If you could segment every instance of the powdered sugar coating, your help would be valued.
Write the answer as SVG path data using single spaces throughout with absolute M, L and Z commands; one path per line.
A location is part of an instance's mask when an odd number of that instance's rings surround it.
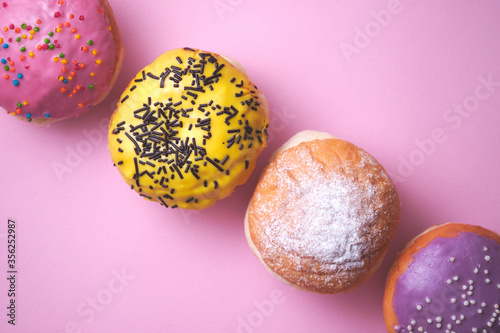
M 304 288 L 319 292 L 340 292 L 351 288 L 362 282 L 379 263 L 393 235 L 399 220 L 399 198 L 386 172 L 374 158 L 354 145 L 338 139 L 328 139 L 302 143 L 279 154 L 267 169 L 258 186 L 249 210 L 249 226 L 252 240 L 259 251 L 263 262 L 271 269 L 286 280 Z

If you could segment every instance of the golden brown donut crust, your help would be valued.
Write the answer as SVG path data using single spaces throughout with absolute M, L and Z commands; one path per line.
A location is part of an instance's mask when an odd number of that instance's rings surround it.
M 341 293 L 354 289 L 371 276 L 381 263 L 399 223 L 400 213 L 400 201 L 395 187 L 384 168 L 372 157 L 360 148 L 343 140 L 333 138 L 303 142 L 278 154 L 264 172 L 257 186 L 247 212 L 249 241 L 257 256 L 271 271 L 298 288 L 323 294 Z

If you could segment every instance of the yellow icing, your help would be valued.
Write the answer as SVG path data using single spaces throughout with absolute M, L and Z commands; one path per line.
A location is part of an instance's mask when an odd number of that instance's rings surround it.
M 199 50 L 185 49 L 177 49 L 166 52 L 136 75 L 124 92 L 112 117 L 109 130 L 109 146 L 112 158 L 125 181 L 139 193 L 151 200 L 182 208 L 201 209 L 211 206 L 216 200 L 229 196 L 236 186 L 245 182 L 253 171 L 257 157 L 266 145 L 268 121 L 268 111 L 267 102 L 263 96 L 244 74 L 223 57 Z M 171 127 L 164 124 L 154 130 L 156 136 L 146 142 L 153 144 L 164 132 L 160 129 L 180 131 L 175 136 L 184 142 L 189 137 L 188 145 L 192 151 L 187 159 L 191 164 L 188 173 L 183 172 L 189 165 L 170 161 L 176 158 L 172 143 L 180 146 L 181 142 L 174 139 L 168 139 L 170 150 L 168 154 L 163 141 L 157 145 L 163 152 L 160 158 L 170 160 L 159 162 L 148 157 L 140 157 L 147 149 L 138 141 L 142 151 L 138 154 L 133 150 L 137 147 L 124 133 L 136 138 L 130 130 L 130 125 L 137 126 L 145 121 L 134 117 L 134 112 L 148 105 L 148 97 L 151 97 L 151 110 L 157 118 L 160 105 L 154 106 L 156 102 L 163 103 L 164 115 L 171 116 L 165 104 L 183 102 L 179 105 L 170 107 L 176 110 L 193 108 L 192 112 L 185 112 L 189 117 L 178 114 L 178 123 L 182 122 L 183 127 Z M 178 88 L 170 78 L 175 76 L 172 71 L 164 81 L 164 88 L 160 87 L 161 79 L 152 78 L 146 74 L 158 77 L 173 65 L 184 69 L 189 65 L 191 70 L 196 70 L 195 66 L 204 58 L 199 54 L 206 54 L 203 76 L 210 77 L 216 70 L 216 64 L 220 67 L 218 81 L 211 84 L 213 91 L 201 80 L 200 85 L 205 92 L 185 90 L 186 87 L 198 87 L 196 83 L 192 86 L 193 74 L 189 72 L 183 76 Z M 134 158 L 137 159 L 139 174 L 145 171 L 155 173 L 152 178 L 145 174 L 139 177 L 139 187 L 135 178 L 136 170 Z M 196 157 L 192 138 L 196 139 L 196 146 L 206 149 L 206 155 L 199 161 L 194 160 L 201 157 L 199 148 Z M 226 113 L 215 115 L 230 106 L 229 113 L 236 109 L 239 113 L 229 120 Z M 206 132 L 207 126 L 196 127 L 199 118 L 202 121 L 210 117 L 210 130 Z M 228 140 L 235 135 L 235 144 L 228 148 Z M 198 165 L 198 180 L 192 172 L 194 165 Z M 211 100 L 213 105 L 204 107 L 204 111 L 197 110 L 200 105 L 209 104 Z M 175 163 L 184 179 L 180 179 L 178 170 L 170 171 Z M 207 157 L 216 163 L 223 171 L 218 169 L 208 161 Z M 203 146 L 204 137 L 209 131 L 211 136 Z M 167 188 L 160 185 L 162 177 L 169 178 L 168 183 L 164 178 L 163 183 Z M 143 117 L 147 111 L 136 112 L 136 115 Z M 150 131 L 156 124 L 149 124 L 146 131 Z M 188 57 L 196 59 L 190 66 Z M 156 122 L 168 121 L 161 116 Z M 209 61 L 211 55 L 217 60 L 213 63 Z M 239 133 L 228 133 L 228 130 L 239 130 Z M 193 98 L 188 92 L 197 94 L 197 99 Z M 175 121 L 176 117 L 170 116 L 169 122 Z M 223 166 L 222 163 L 227 154 L 229 157 Z M 122 129 L 117 129 L 117 125 L 123 122 Z M 143 134 L 142 129 L 136 129 L 136 133 Z M 179 160 L 184 160 L 186 156 L 181 154 Z M 139 162 L 154 164 L 154 167 L 147 164 L 143 165 Z M 210 112 L 209 116 L 205 116 L 206 111 Z M 236 143 L 240 135 L 240 144 Z M 190 123 L 193 129 L 188 130 Z M 177 56 L 182 61 L 180 65 Z

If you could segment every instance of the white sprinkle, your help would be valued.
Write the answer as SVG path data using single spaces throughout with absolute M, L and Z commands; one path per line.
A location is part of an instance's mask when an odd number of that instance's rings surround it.
M 451 284 L 452 282 L 451 278 L 450 280 L 449 278 L 446 282 L 447 284 Z
M 454 303 L 458 302 L 457 301 L 457 299 L 455 298 L 451 298 L 451 302 Z
M 457 319 L 456 324 L 460 325 L 462 323 L 460 322 L 462 321 L 458 320 Z
M 477 312 L 477 313 L 482 314 L 483 312 L 483 310 L 482 309 L 478 309 Z
M 482 307 L 486 307 L 488 305 L 484 302 L 482 302 L 481 305 Z
M 483 251 L 485 252 L 489 250 L 488 249 L 485 245 L 485 247 L 483 247 Z
M 451 323 L 450 325 L 449 323 L 447 326 L 448 329 L 451 329 L 452 327 Z
M 407 328 L 408 331 L 412 331 L 413 330 L 412 326 L 408 325 Z
M 499 308 L 499 304 L 495 304 L 494 306 L 496 310 L 497 309 Z
M 439 323 L 437 323 L 436 326 L 437 328 L 441 328 L 443 326 Z
M 468 289 L 468 286 L 467 285 L 463 285 L 462 288 L 464 291 Z
M 472 296 L 473 294 L 473 292 L 472 291 L 468 291 L 467 294 L 468 296 Z
M 466 317 L 462 314 L 460 317 L 461 320 L 463 321 L 465 318 Z
M 467 295 L 466 294 L 462 294 L 462 298 L 465 299 L 467 298 Z
M 485 282 L 488 284 L 492 282 L 491 281 L 488 277 L 486 280 L 485 278 Z
M 489 270 L 485 269 L 487 270 L 484 270 L 484 274 L 488 275 L 489 274 Z
M 449 261 L 453 263 L 454 261 L 455 263 L 455 258 L 454 257 L 450 257 Z
M 416 321 L 415 320 L 411 320 L 410 323 L 412 325 L 416 325 Z
M 458 281 L 459 277 L 458 279 L 458 276 L 454 276 L 453 279 L 454 281 Z
M 452 315 L 451 318 L 454 322 L 457 318 L 455 315 Z
M 430 319 L 427 319 L 427 323 L 430 324 L 432 324 L 432 319 L 428 318 Z
M 494 325 L 490 322 L 489 322 L 486 324 L 490 327 L 491 327 Z
M 422 310 L 423 306 L 420 304 L 417 305 L 417 310 L 420 311 Z
M 471 300 L 470 303 L 474 305 L 476 304 L 476 301 L 475 300 Z
M 475 333 L 479 332 L 478 331 L 478 329 L 474 327 L 473 329 L 472 327 L 472 332 Z
M 426 298 L 426 303 L 429 304 L 431 303 L 431 299 L 427 297 Z
M 464 306 L 469 306 L 469 302 L 468 301 L 464 301 L 463 305 L 464 303 Z
M 424 331 L 423 327 L 419 327 L 418 330 L 419 332 L 423 332 Z
M 492 261 L 491 260 L 491 256 L 487 255 L 486 257 L 485 255 L 485 260 L 488 262 Z
M 474 271 L 475 274 L 478 274 L 479 271 L 478 268 L 475 268 Z
M 439 315 L 437 318 L 436 316 L 436 320 L 439 324 L 442 320 L 442 319 Z
M 500 284 L 499 285 L 498 283 L 497 288 L 500 289 Z

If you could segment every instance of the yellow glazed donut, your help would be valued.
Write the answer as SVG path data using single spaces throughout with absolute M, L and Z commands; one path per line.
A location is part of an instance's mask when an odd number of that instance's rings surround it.
M 248 78 L 239 64 L 220 55 L 199 50 L 184 48 L 166 52 L 137 74 L 123 94 L 111 119 L 108 138 L 112 159 L 126 182 L 137 192 L 146 199 L 159 202 L 166 207 L 194 209 L 203 209 L 230 195 L 236 186 L 245 183 L 254 168 L 257 157 L 266 145 L 269 114 L 267 102 L 264 96 Z

